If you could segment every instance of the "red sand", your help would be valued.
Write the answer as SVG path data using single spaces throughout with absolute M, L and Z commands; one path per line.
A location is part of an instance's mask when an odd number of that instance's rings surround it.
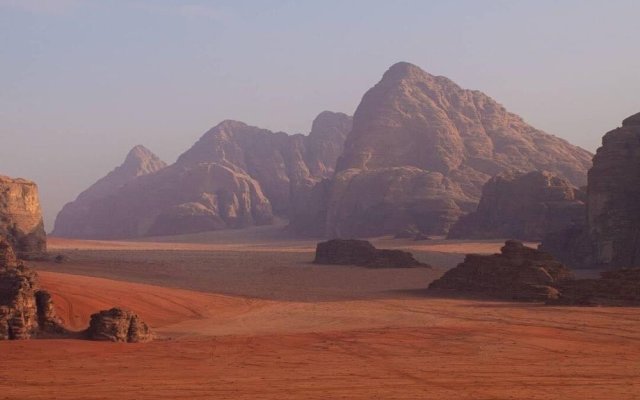
M 0 343 L 0 399 L 179 399 L 377 399 L 637 399 L 640 392 L 640 308 L 576 308 L 466 300 L 437 299 L 400 293 L 390 298 L 303 302 L 267 300 L 229 296 L 51 272 L 40 272 L 42 285 L 53 292 L 58 310 L 72 328 L 81 329 L 92 312 L 119 304 L 138 312 L 156 331 L 161 339 L 147 344 L 119 344 L 69 340 L 38 340 Z

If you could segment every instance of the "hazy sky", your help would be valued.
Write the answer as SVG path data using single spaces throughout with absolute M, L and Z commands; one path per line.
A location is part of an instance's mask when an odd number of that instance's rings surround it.
M 447 76 L 464 87 L 483 91 L 532 124 L 592 151 L 599 145 L 601 136 L 627 116 L 640 111 L 640 54 L 638 50 L 640 1 L 372 1 L 238 1 L 0 0 L 0 174 L 31 178 L 39 184 L 48 229 L 62 205 L 121 162 L 128 150 L 140 142 L 170 163 L 208 129 L 224 119 L 236 119 L 268 129 L 307 133 L 312 120 L 322 109 L 353 113 L 365 91 L 378 81 L 385 70 L 398 60 L 411 62 L 434 74 Z

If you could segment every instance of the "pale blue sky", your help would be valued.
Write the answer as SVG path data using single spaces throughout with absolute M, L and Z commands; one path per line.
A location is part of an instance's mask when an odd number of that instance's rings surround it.
M 307 133 L 314 116 L 324 109 L 353 113 L 364 93 L 396 61 L 411 61 L 433 74 L 447 76 L 465 87 L 484 91 L 535 126 L 594 151 L 603 134 L 640 109 L 639 1 L 246 1 L 182 1 L 0 0 L 0 173 L 34 179 L 39 183 L 48 228 L 62 205 L 115 166 L 135 144 L 144 144 L 170 163 L 209 128 L 224 119 L 236 119 L 270 129 Z

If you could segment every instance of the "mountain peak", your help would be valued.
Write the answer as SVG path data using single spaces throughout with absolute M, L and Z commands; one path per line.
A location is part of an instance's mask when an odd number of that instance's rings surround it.
M 385 73 L 383 77 L 383 81 L 386 78 L 391 78 L 400 79 L 408 77 L 424 75 L 429 75 L 429 74 L 416 65 L 406 62 L 399 62 L 392 65 Z
M 137 176 L 142 175 L 156 171 L 165 167 L 166 163 L 146 147 L 142 145 L 137 145 L 131 149 L 127 155 L 123 164 L 118 168 L 120 168 L 126 171 L 127 175 Z

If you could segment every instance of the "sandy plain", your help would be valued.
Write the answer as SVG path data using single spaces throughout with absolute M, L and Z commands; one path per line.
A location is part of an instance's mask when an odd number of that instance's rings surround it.
M 52 252 L 65 254 L 70 260 L 62 264 L 38 262 L 32 264 L 39 272 L 42 285 L 53 293 L 56 309 L 71 329 L 84 329 L 92 312 L 117 305 L 137 311 L 152 327 L 160 339 L 146 344 L 120 344 L 67 340 L 38 340 L 0 343 L 0 399 L 527 399 L 640 399 L 640 308 L 575 308 L 469 299 L 437 298 L 424 291 L 429 282 L 460 261 L 466 252 L 492 253 L 498 250 L 500 242 L 449 242 L 440 240 L 417 242 L 384 238 L 374 240 L 377 246 L 411 249 L 421 260 L 435 265 L 433 269 L 369 269 L 312 265 L 314 241 L 290 240 L 266 231 L 254 230 L 248 233 L 215 233 L 151 239 L 143 242 L 80 241 L 52 238 L 48 244 Z

